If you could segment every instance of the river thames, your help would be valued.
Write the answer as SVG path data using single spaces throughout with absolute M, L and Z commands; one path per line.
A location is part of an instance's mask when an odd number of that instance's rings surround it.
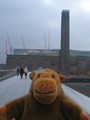
M 90 82 L 84 83 L 86 82 L 70 82 L 68 83 L 64 83 L 64 84 L 77 91 L 89 97 L 90 97 Z

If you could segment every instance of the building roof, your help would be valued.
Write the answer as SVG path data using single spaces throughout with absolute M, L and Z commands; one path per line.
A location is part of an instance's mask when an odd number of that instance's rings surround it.
M 74 50 L 70 50 L 70 56 L 74 56 L 74 57 L 78 56 L 89 57 L 90 57 L 90 51 L 80 51 Z
M 37 55 L 35 56 L 39 55 L 50 56 L 59 56 L 60 54 L 60 50 L 58 49 L 50 49 L 52 50 L 44 49 L 14 49 L 13 51 L 13 55 Z M 74 50 L 70 50 L 70 56 L 74 57 L 81 56 L 86 57 L 90 57 L 90 51 L 82 51 Z
M 60 51 L 58 50 L 53 50 L 55 49 L 51 50 L 39 49 L 14 49 L 13 54 L 16 55 L 41 55 L 48 56 L 46 55 L 51 56 L 58 56 Z

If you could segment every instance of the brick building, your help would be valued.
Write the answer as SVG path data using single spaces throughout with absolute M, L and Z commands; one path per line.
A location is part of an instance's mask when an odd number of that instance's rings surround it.
M 34 50 L 24 49 L 26 50 L 20 49 L 15 49 L 14 51 L 14 55 L 8 55 L 7 58 L 7 63 L 6 65 L 7 69 L 12 69 L 16 67 L 16 66 L 23 67 L 28 66 L 28 69 L 33 70 L 35 70 L 39 68 L 40 67 L 47 68 L 51 68 L 57 70 L 55 71 L 59 71 L 59 63 L 60 59 L 58 55 L 59 55 L 59 50 Z
M 23 67 L 28 66 L 28 69 L 32 70 L 30 71 L 38 69 L 40 67 L 46 68 L 50 68 L 54 69 L 58 72 L 62 71 L 61 70 L 60 64 L 61 64 L 60 60 L 61 58 L 60 54 L 60 50 L 32 50 L 24 49 L 26 50 L 20 49 L 15 49 L 13 55 L 8 55 L 7 58 L 6 68 L 9 69 L 13 69 L 17 67 L 15 66 Z M 70 50 L 70 63 L 69 67 L 70 69 L 70 73 L 75 74 L 73 73 L 78 74 L 89 74 L 90 68 L 90 51 L 78 51 Z

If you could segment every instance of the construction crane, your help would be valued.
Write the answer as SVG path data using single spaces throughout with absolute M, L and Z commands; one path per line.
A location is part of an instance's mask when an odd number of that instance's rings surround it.
M 10 40 L 8 32 L 7 35 L 9 46 L 10 54 L 12 54 L 12 48 L 13 48 L 10 43 Z
M 49 50 L 50 48 L 50 29 L 49 31 L 48 42 L 49 42 L 48 47 Z
M 6 43 L 6 57 L 8 53 L 7 44 L 7 40 L 5 41 Z
M 44 34 L 45 45 L 45 49 L 47 49 L 46 40 L 46 34 Z
M 24 38 L 23 37 L 23 33 L 22 36 L 23 47 L 25 50 Z

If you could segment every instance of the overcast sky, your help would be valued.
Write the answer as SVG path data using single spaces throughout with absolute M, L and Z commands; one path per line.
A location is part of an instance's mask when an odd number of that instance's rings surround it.
M 0 63 L 6 63 L 6 42 L 7 40 L 8 54 L 9 52 L 9 46 L 7 34 L 8 33 L 10 40 L 11 47 L 12 45 L 14 49 L 18 48 L 23 49 L 23 44 L 21 35 L 23 34 L 23 36 L 26 50 L 27 49 L 45 49 L 45 45 L 44 34 L 46 34 L 46 39 L 47 45 L 48 47 L 48 39 L 49 29 L 50 31 L 50 49 L 60 49 L 61 33 L 61 14 L 62 10 L 70 10 L 70 49 L 77 50 L 83 50 L 90 51 L 90 0 L 0 0 Z

